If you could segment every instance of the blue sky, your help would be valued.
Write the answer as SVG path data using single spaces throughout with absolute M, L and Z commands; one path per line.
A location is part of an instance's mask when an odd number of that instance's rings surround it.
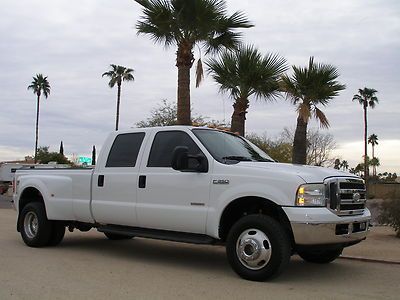
M 139 5 L 132 0 L 107 1 L 103 0 L 58 1 L 42 0 L 2 0 L 0 27 L 1 104 L 0 123 L 0 161 L 18 159 L 34 152 L 35 96 L 26 89 L 35 73 L 42 73 L 48 76 L 52 89 L 50 97 L 42 101 L 40 125 L 40 145 L 46 145 L 56 152 L 62 138 L 66 154 L 89 154 L 93 144 L 100 149 L 107 133 L 114 128 L 116 90 L 108 88 L 106 79 L 101 77 L 111 63 L 123 65 L 135 69 L 135 82 L 123 85 L 120 128 L 128 128 L 149 115 L 150 110 L 160 104 L 163 98 L 175 102 L 177 76 L 174 48 L 166 49 L 151 42 L 147 36 L 136 36 L 135 24 L 141 14 Z M 375 151 L 382 163 L 380 170 L 400 172 L 400 160 L 397 153 L 400 146 L 400 103 L 397 90 L 400 77 L 400 2 L 395 0 L 364 0 L 310 1 L 279 0 L 269 1 L 255 0 L 249 1 L 227 0 L 228 11 L 243 10 L 256 27 L 244 31 L 244 42 L 256 45 L 262 53 L 273 52 L 283 55 L 290 65 L 305 65 L 311 55 L 315 60 L 337 66 L 341 74 L 340 79 L 348 87 L 324 110 L 331 124 L 329 132 L 333 134 L 338 146 L 334 154 L 349 161 L 351 166 L 361 161 L 363 130 L 361 106 L 350 101 L 359 88 L 368 87 L 377 89 L 380 103 L 369 115 L 370 132 L 379 135 L 379 145 Z M 248 113 L 247 132 L 265 133 L 270 136 L 277 136 L 285 126 L 295 128 L 296 114 L 294 107 L 285 101 L 265 102 L 252 100 Z M 219 94 L 217 85 L 208 77 L 200 88 L 192 87 L 192 101 L 194 113 L 220 120 L 229 120 L 232 112 L 231 100 L 225 95 Z M 318 127 L 317 123 L 313 121 L 310 127 Z M 197 49 L 194 56 L 200 56 Z

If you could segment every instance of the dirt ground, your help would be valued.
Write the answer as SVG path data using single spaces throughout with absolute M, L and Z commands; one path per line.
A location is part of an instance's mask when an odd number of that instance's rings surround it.
M 370 229 L 367 239 L 359 244 L 344 249 L 343 255 L 347 256 L 360 257 L 379 260 L 384 260 L 398 262 L 400 265 L 400 238 L 395 237 L 395 231 L 391 227 L 385 226 L 375 226 Z
M 16 212 L 10 209 L 0 209 L 0 299 L 186 299 L 311 299 L 397 299 L 400 292 L 400 265 L 381 264 L 339 259 L 330 265 L 317 265 L 306 263 L 294 255 L 286 271 L 279 277 L 271 282 L 259 283 L 247 281 L 239 278 L 230 268 L 226 260 L 224 248 L 213 246 L 199 246 L 135 238 L 128 241 L 109 241 L 100 233 L 93 230 L 87 233 L 68 233 L 59 247 L 38 249 L 25 246 L 15 228 Z M 366 241 L 354 247 L 369 247 Z

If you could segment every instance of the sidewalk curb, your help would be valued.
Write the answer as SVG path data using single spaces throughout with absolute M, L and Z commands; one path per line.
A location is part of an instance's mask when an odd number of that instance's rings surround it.
M 367 262 L 376 263 L 389 264 L 400 265 L 400 261 L 395 261 L 378 259 L 374 259 L 363 257 L 352 256 L 348 256 L 344 255 L 346 256 L 341 256 L 338 258 L 350 260 L 355 260 Z

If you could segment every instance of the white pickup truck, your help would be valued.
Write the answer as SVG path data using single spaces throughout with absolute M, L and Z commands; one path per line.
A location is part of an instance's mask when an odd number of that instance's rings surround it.
M 108 238 L 114 240 L 142 237 L 201 244 L 225 244 L 228 259 L 235 272 L 245 279 L 261 281 L 277 275 L 288 263 L 291 255 L 297 253 L 308 262 L 327 263 L 337 258 L 345 247 L 356 244 L 366 238 L 371 216 L 365 205 L 365 186 L 360 178 L 348 173 L 326 168 L 278 163 L 250 142 L 234 134 L 211 129 L 181 126 L 135 129 L 111 133 L 104 144 L 95 169 L 41 169 L 17 170 L 14 184 L 14 203 L 18 213 L 17 228 L 26 244 L 33 247 L 52 246 L 59 244 L 63 239 L 66 227 L 85 231 L 95 228 Z

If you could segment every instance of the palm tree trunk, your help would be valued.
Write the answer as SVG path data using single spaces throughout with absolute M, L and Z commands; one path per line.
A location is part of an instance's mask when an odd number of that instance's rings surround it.
M 372 145 L 372 156 L 373 160 L 375 157 L 374 152 L 374 148 L 375 144 L 374 143 L 370 144 Z M 376 176 L 376 165 L 373 165 L 373 176 Z
M 180 125 L 191 125 L 191 115 L 190 92 L 190 70 L 193 64 L 194 58 L 192 51 L 193 46 L 189 43 L 182 42 L 178 47 L 176 65 L 178 69 L 178 77 L 177 100 L 177 123 Z
M 307 126 L 308 124 L 304 121 L 302 117 L 299 116 L 297 119 L 297 125 L 294 138 L 293 147 L 293 151 L 292 162 L 295 164 L 306 164 L 306 160 L 307 140 Z
M 248 100 L 239 98 L 240 99 L 236 99 L 234 104 L 233 105 L 234 110 L 231 119 L 231 132 L 238 133 L 242 136 L 245 136 L 245 124 L 247 109 L 249 105 L 248 104 Z
M 117 103 L 116 120 L 116 125 L 115 130 L 118 131 L 119 119 L 120 102 L 121 90 L 121 83 L 118 83 L 117 99 Z
M 35 149 L 34 162 L 36 165 L 37 161 L 38 143 L 39 127 L 39 119 L 40 101 L 40 94 L 38 94 L 37 97 L 37 103 L 36 120 L 35 137 Z
M 364 107 L 364 179 L 367 187 L 367 182 L 369 174 L 369 170 L 367 156 L 367 133 L 368 135 L 367 128 L 367 107 L 366 103 L 368 102 L 365 102 Z

